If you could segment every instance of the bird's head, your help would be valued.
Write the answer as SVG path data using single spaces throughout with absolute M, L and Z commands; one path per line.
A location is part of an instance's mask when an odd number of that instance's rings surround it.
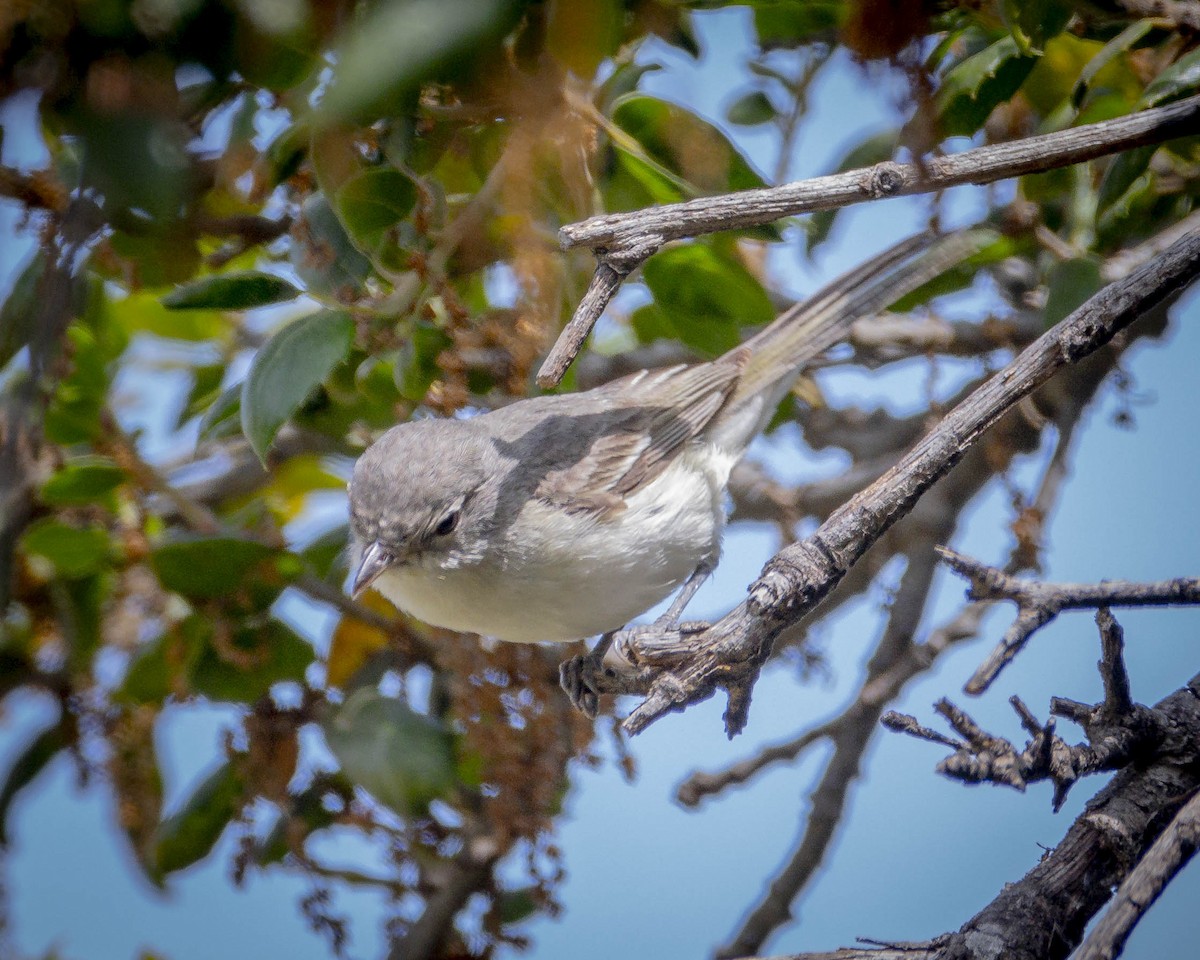
M 388 431 L 362 454 L 355 466 L 349 489 L 351 531 L 359 559 L 351 590 L 356 597 L 387 569 L 413 563 L 444 569 L 471 563 L 483 557 L 494 511 L 494 496 L 489 496 L 487 480 L 501 468 L 500 459 L 489 439 L 468 421 L 427 420 L 401 424 Z

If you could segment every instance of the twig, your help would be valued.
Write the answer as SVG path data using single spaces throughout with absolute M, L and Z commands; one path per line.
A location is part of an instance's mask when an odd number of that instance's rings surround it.
M 1170 881 L 1191 859 L 1200 845 L 1200 793 L 1198 791 L 1178 813 L 1134 869 L 1124 880 L 1104 915 L 1073 955 L 1073 960 L 1112 960 L 1120 954 L 1129 935 L 1136 924 L 1154 903 Z
M 1106 694 L 1099 704 L 1091 705 L 1057 697 L 1051 699 L 1051 713 L 1082 725 L 1089 743 L 1070 746 L 1055 734 L 1054 719 L 1042 725 L 1018 697 L 1009 699 L 1030 739 L 1020 751 L 1009 740 L 984 732 L 965 711 L 943 698 L 934 705 L 962 740 L 951 739 L 920 725 L 912 716 L 888 713 L 882 721 L 889 729 L 952 748 L 954 752 L 938 764 L 938 772 L 967 783 L 993 782 L 1024 791 L 1027 784 L 1048 779 L 1054 784 L 1053 808 L 1058 811 L 1072 786 L 1082 776 L 1096 771 L 1118 769 L 1134 761 L 1143 762 L 1155 756 L 1159 746 L 1167 740 L 1167 720 L 1153 710 L 1133 702 L 1123 656 L 1123 632 L 1106 608 L 1097 614 L 1103 654 L 1098 666 Z
M 559 237 L 564 250 L 586 245 L 614 268 L 627 274 L 667 241 L 709 233 L 762 225 L 796 214 L 896 196 L 940 191 L 952 186 L 984 183 L 1067 166 L 1139 146 L 1158 143 L 1193 133 L 1200 113 L 1200 96 L 1194 96 L 1169 105 L 1048 134 L 936 157 L 922 158 L 920 163 L 899 164 L 889 160 L 868 168 L 801 181 L 781 186 L 702 198 L 621 214 L 605 215 L 562 227 Z M 538 383 L 545 388 L 557 384 L 619 284 L 619 278 L 598 270 L 583 301 L 539 372 Z
M 639 256 L 621 258 L 607 255 L 601 256 L 592 279 L 571 320 L 563 330 L 537 374 L 537 385 L 547 389 L 554 387 L 560 382 L 571 362 L 578 353 L 592 328 L 625 278 L 641 261 L 657 250 L 660 244 L 650 238 Z
M 696 807 L 704 797 L 719 793 L 731 786 L 744 784 L 765 768 L 777 763 L 792 762 L 810 746 L 830 737 L 837 732 L 840 722 L 839 718 L 813 728 L 790 740 L 767 747 L 754 756 L 732 765 L 717 773 L 694 772 L 676 790 L 676 800 L 686 807 Z
M 633 734 L 666 714 L 707 698 L 719 688 L 727 691 L 726 730 L 733 736 L 745 725 L 751 690 L 779 632 L 817 606 L 878 538 L 913 508 L 923 494 L 954 467 L 989 428 L 1022 399 L 1064 367 L 1081 361 L 1150 309 L 1181 292 L 1200 272 L 1200 233 L 1179 240 L 1158 259 L 1102 291 L 1036 341 L 950 413 L 890 471 L 831 515 L 812 536 L 781 551 L 769 562 L 745 601 L 719 621 L 682 639 L 641 629 L 617 637 L 616 647 L 633 664 L 640 665 L 639 647 L 655 648 L 654 663 L 659 667 L 646 696 L 624 723 Z M 672 652 L 679 665 L 671 670 L 661 667 Z
M 487 835 L 468 838 L 462 851 L 453 859 L 445 863 L 444 876 L 440 878 L 439 889 L 426 899 L 425 909 L 404 935 L 392 941 L 388 953 L 388 960 L 430 960 L 441 955 L 441 947 L 452 924 L 459 911 L 474 893 L 482 889 L 491 881 L 492 869 L 503 850 L 501 844 L 494 838 Z
M 1127 581 L 1103 581 L 1096 584 L 1048 583 L 1017 578 L 944 547 L 937 547 L 938 553 L 949 566 L 970 581 L 968 596 L 978 600 L 1009 600 L 1017 604 L 1018 615 L 997 645 L 967 683 L 965 690 L 972 695 L 985 691 L 1004 668 L 1019 653 L 1036 630 L 1053 620 L 1062 610 L 1107 607 L 1140 606 L 1157 606 L 1200 603 L 1200 578 L 1181 578 L 1149 583 L 1138 583 Z

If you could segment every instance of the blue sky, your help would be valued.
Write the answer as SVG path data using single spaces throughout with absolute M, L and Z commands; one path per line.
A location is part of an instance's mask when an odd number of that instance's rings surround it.
M 691 813 L 672 803 L 673 789 L 690 771 L 715 769 L 830 716 L 853 693 L 878 631 L 882 590 L 877 588 L 821 630 L 833 677 L 801 686 L 783 664 L 769 668 L 756 690 L 748 731 L 731 744 L 722 733 L 719 701 L 657 723 L 634 743 L 640 777 L 628 785 L 613 765 L 578 772 L 558 840 L 567 855 L 562 917 L 531 922 L 532 958 L 703 957 L 728 936 L 795 842 L 821 756 L 819 752 Z M 7 941 L 17 956 L 37 956 L 55 948 L 66 958 L 132 958 L 145 949 L 179 960 L 218 955 L 327 958 L 325 942 L 308 930 L 296 907 L 308 884 L 280 870 L 251 875 L 245 890 L 231 888 L 229 838 L 207 862 L 174 878 L 166 897 L 148 888 L 130 862 L 105 789 L 79 790 L 71 764 L 60 759 L 12 811 L 13 846 L 0 866 L 10 919 Z M 1079 786 L 1059 815 L 1050 813 L 1049 789 L 965 788 L 934 775 L 939 749 L 882 731 L 874 742 L 848 818 L 818 882 L 795 907 L 797 921 L 767 946 L 770 953 L 836 948 L 856 938 L 918 939 L 957 927 L 1058 841 L 1103 777 Z M 1200 505 L 1194 491 L 1200 468 L 1195 412 L 1200 406 L 1200 298 L 1195 291 L 1176 306 L 1170 338 L 1138 345 L 1127 364 L 1138 399 L 1132 431 L 1112 423 L 1120 399 L 1107 387 L 1083 428 L 1062 502 L 1048 530 L 1047 577 L 1083 581 L 1105 578 L 1156 579 L 1200 571 Z M 1007 624 L 1012 611 L 997 609 L 978 640 L 962 647 L 907 691 L 896 707 L 932 723 L 931 703 L 943 694 L 965 703 L 980 722 L 999 733 L 1019 734 L 1006 697 L 1016 692 L 1042 716 L 1051 695 L 1099 699 L 1097 631 L 1088 613 L 1066 615 L 1041 633 L 986 697 L 968 703 L 961 686 Z M 811 96 L 816 108 L 799 141 L 790 174 L 799 177 L 826 171 L 848 145 L 894 121 L 888 108 L 900 98 L 887 75 L 842 62 L 827 72 Z M 646 83 L 650 92 L 689 103 L 714 120 L 744 90 L 745 14 L 729 11 L 696 16 L 705 56 L 698 65 L 676 56 Z M 922 223 L 922 201 L 898 200 L 848 210 L 835 237 L 810 265 L 789 249 L 771 261 L 785 288 L 802 293 L 905 235 Z M 1181 685 L 1195 670 L 1200 611 L 1118 611 L 1125 629 L 1134 695 L 1150 703 Z M 226 708 L 194 706 L 169 710 L 158 731 L 169 805 L 187 792 L 220 753 L 221 734 L 236 717 Z M 1200 875 L 1194 867 L 1177 880 L 1135 934 L 1125 955 L 1132 960 L 1193 956 L 1200 933 Z M 723 565 L 689 611 L 697 616 L 720 614 L 734 604 L 777 544 L 769 530 L 745 526 L 729 533 Z M 1010 509 L 1004 492 L 994 488 L 975 505 L 955 546 L 988 562 L 1008 553 Z M 352 915 L 351 957 L 381 956 L 381 901 L 369 893 L 339 895 L 337 908 Z M 791 477 L 828 472 L 834 462 L 802 451 L 793 432 L 782 431 L 752 452 Z M 8 699 L 0 761 L 4 768 L 50 705 L 20 693 Z M 899 379 L 854 378 L 855 397 L 892 403 L 925 374 L 922 369 Z M 930 627 L 952 615 L 962 598 L 962 583 L 943 573 Z M 374 852 L 346 835 L 324 848 L 344 863 L 370 866 Z M 769 140 L 734 129 L 749 156 L 771 169 Z M 977 194 L 965 189 L 954 194 L 952 216 L 964 223 L 978 205 Z M 5 138 L 5 161 L 37 162 L 31 147 Z M 1015 470 L 1018 483 L 1035 477 L 1047 453 L 1042 450 Z M 11 237 L 13 207 L 0 205 L 0 231 Z

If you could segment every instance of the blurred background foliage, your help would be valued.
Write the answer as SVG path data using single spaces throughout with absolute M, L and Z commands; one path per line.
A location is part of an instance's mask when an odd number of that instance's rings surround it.
M 593 725 L 571 710 L 554 685 L 559 652 L 454 639 L 400 616 L 378 597 L 344 598 L 346 524 L 336 508 L 353 459 L 378 432 L 403 418 L 490 407 L 531 393 L 532 371 L 583 292 L 594 265 L 587 253 L 559 253 L 556 228 L 587 216 L 766 185 L 783 177 L 812 84 L 837 50 L 888 63 L 907 78 L 906 124 L 850 146 L 837 170 L 962 147 L 962 136 L 991 143 L 1122 115 L 1200 90 L 1194 25 L 1139 16 L 1140 3 L 758 0 L 749 6 L 759 47 L 749 88 L 730 91 L 729 124 L 774 130 L 782 143 L 778 170 L 757 171 L 716 125 L 640 87 L 671 56 L 696 56 L 693 15 L 732 3 L 653 0 L 49 0 L 6 4 L 0 14 L 0 96 L 6 103 L 0 195 L 23 210 L 22 235 L 37 237 L 0 310 L 0 497 L 0 695 L 33 688 L 53 696 L 59 715 L 23 747 L 0 785 L 0 838 L 11 803 L 64 750 L 97 788 L 112 791 L 116 818 L 139 867 L 153 884 L 206 857 L 225 830 L 242 837 L 234 877 L 278 863 L 313 878 L 316 890 L 373 882 L 393 897 L 392 938 L 418 955 L 488 956 L 499 944 L 520 944 L 523 919 L 553 910 L 563 859 L 552 838 L 575 759 L 592 757 Z M 992 269 L 998 292 L 1016 306 L 1045 305 L 1048 325 L 1100 288 L 1110 258 L 1188 215 L 1200 187 L 1196 137 L 1022 180 L 985 215 L 1000 237 L 965 270 L 898 305 L 908 311 Z M 664 249 L 644 265 L 640 300 L 602 330 L 603 353 L 675 341 L 696 357 L 723 351 L 788 301 L 772 283 L 766 250 L 787 242 L 812 253 L 836 229 L 836 211 L 771 228 L 719 235 Z M 209 700 L 243 706 L 222 761 L 178 809 L 166 814 L 154 733 L 163 705 Z M 394 869 L 388 877 L 355 876 L 322 863 L 309 840 L 337 824 L 386 841 Z M 337 612 L 332 635 L 310 634 L 279 611 L 299 593 Z M 174 430 L 164 437 L 131 428 L 130 409 L 170 404 Z M 346 935 L 323 895 L 303 905 L 337 950 Z M 306 762 L 305 733 L 319 729 L 335 765 Z M 450 877 L 480 896 L 465 914 Z

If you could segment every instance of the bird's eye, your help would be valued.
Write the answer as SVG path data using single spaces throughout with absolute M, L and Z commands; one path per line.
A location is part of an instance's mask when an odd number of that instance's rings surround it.
M 460 515 L 460 511 L 456 509 L 447 514 L 439 523 L 435 529 L 435 534 L 439 536 L 445 536 L 451 533 L 456 527 L 458 523 Z

